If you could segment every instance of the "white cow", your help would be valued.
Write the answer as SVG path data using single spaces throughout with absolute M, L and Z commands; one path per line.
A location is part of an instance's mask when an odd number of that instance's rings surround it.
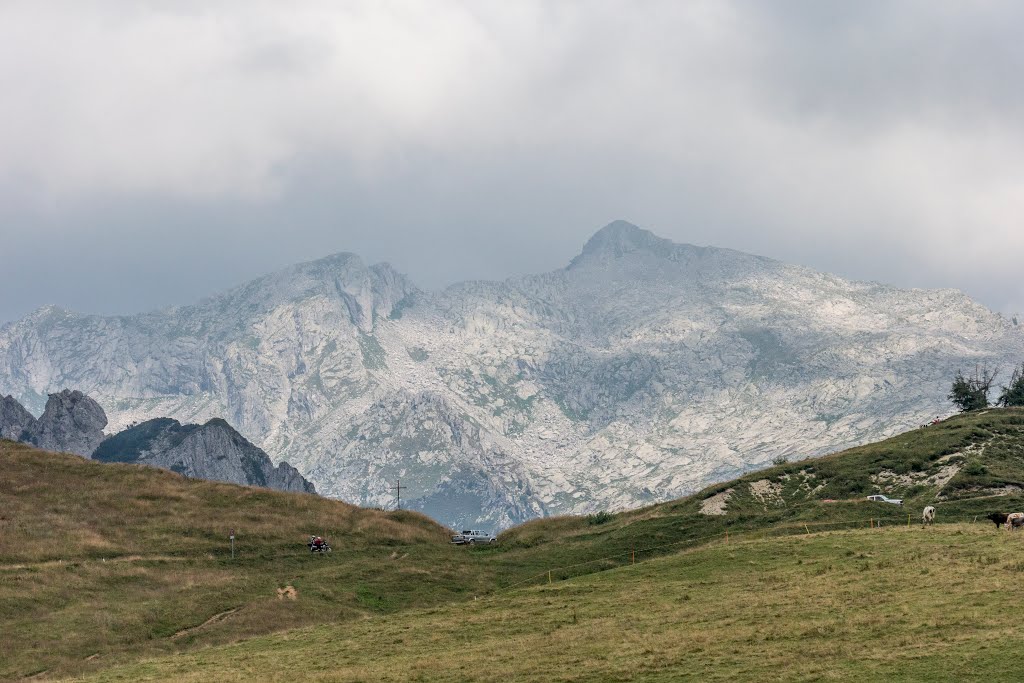
M 1005 528 L 1007 531 L 1011 531 L 1016 527 L 1024 525 L 1024 512 L 1016 512 L 1008 514 L 1005 524 Z
M 934 506 L 928 506 L 924 508 L 922 516 L 922 526 L 929 525 L 933 523 L 935 516 L 936 510 Z

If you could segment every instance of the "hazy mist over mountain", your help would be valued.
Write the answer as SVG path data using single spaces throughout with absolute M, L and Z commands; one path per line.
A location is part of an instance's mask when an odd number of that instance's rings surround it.
M 1024 69 L 1018 28 L 1024 21 L 1021 3 L 877 2 L 624 2 L 309 2 L 285 8 L 271 3 L 146 3 L 126 12 L 123 3 L 92 0 L 72 3 L 4 3 L 0 10 L 0 103 L 0 241 L 5 272 L 0 321 L 10 321 L 51 302 L 85 313 L 130 314 L 193 301 L 289 265 L 345 250 L 391 264 L 430 290 L 468 279 L 497 279 L 554 270 L 568 261 L 597 226 L 622 217 L 678 242 L 733 248 L 854 278 L 912 287 L 957 287 L 994 310 L 1012 314 L 1024 300 L 1016 255 L 1024 249 L 1021 115 L 1024 91 L 1010 86 Z

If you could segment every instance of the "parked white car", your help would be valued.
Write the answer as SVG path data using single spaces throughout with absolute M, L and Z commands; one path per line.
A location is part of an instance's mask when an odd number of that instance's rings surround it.
M 903 506 L 903 499 L 898 499 L 888 498 L 887 496 L 879 494 L 874 494 L 867 497 L 868 502 L 869 501 L 886 503 Z
M 462 532 L 451 537 L 451 543 L 458 545 L 467 544 L 474 545 L 484 543 L 495 543 L 497 539 L 494 535 L 480 530 L 463 530 Z

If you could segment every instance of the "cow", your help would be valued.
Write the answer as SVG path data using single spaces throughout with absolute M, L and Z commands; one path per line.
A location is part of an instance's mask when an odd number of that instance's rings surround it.
M 1006 513 L 994 512 L 986 516 L 986 518 L 994 522 L 997 529 L 1004 524 L 1005 524 L 1009 515 Z
M 1024 525 L 1024 512 L 1015 512 L 1007 515 L 1007 519 L 1005 523 L 1005 528 L 1007 531 L 1011 531 L 1016 528 Z
M 922 515 L 922 526 L 929 525 L 933 523 L 936 514 L 936 510 L 934 506 L 928 506 L 924 508 Z

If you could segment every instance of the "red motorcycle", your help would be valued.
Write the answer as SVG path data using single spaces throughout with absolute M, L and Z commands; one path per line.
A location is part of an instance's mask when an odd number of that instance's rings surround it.
M 331 548 L 323 538 L 318 536 L 311 536 L 307 545 L 311 553 L 327 553 L 331 552 Z

